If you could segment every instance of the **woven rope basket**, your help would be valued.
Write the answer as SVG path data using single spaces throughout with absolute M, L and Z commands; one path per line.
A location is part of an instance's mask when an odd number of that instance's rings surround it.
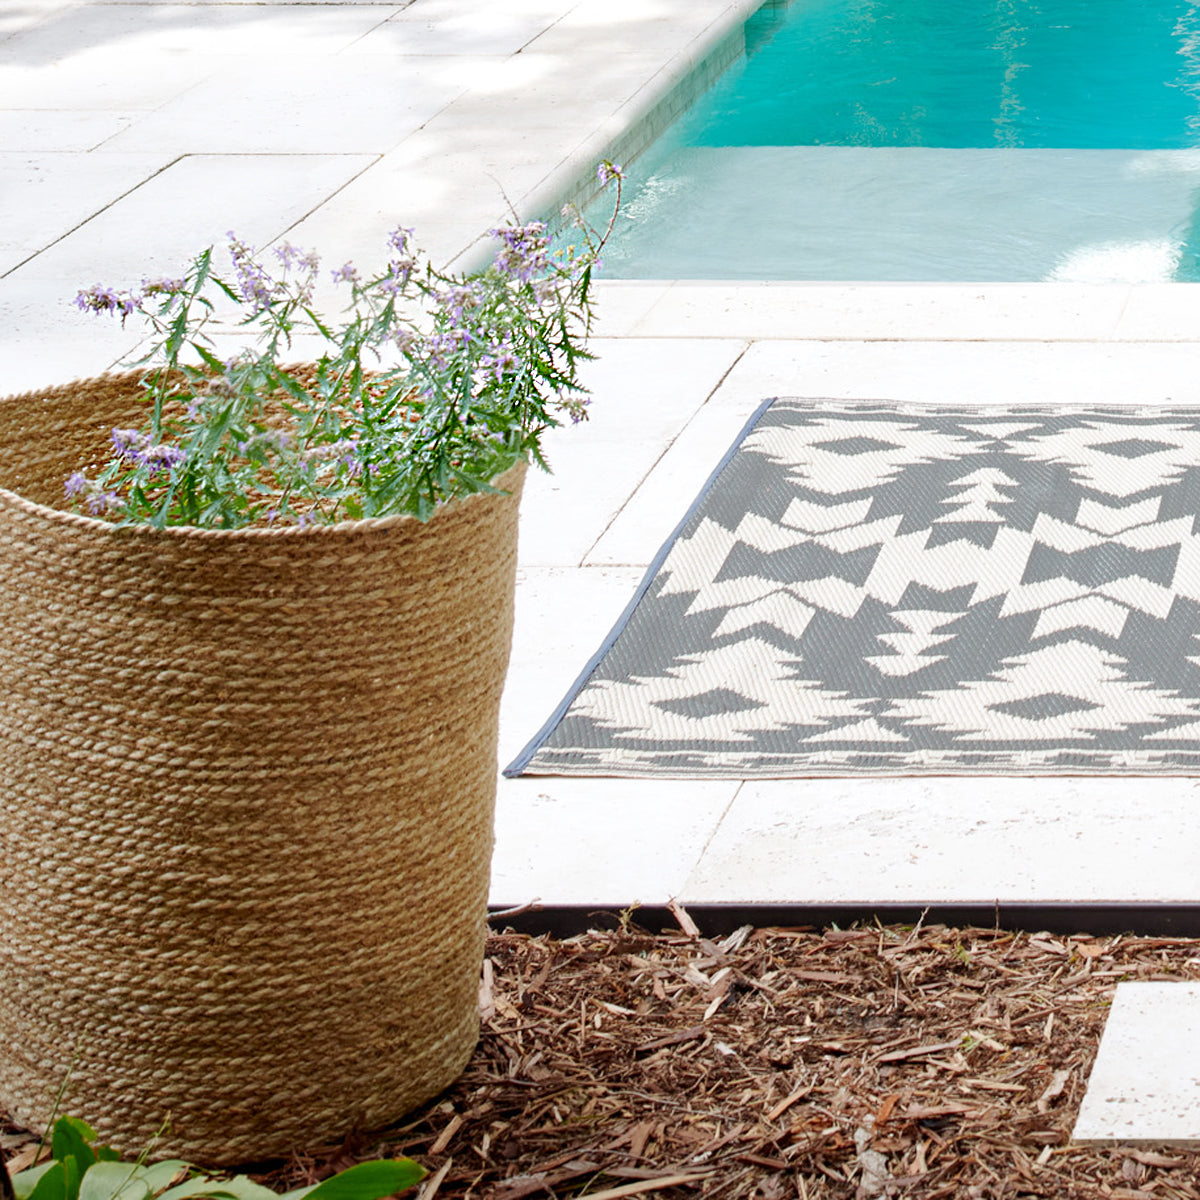
M 0 401 L 0 1102 L 19 1123 L 41 1130 L 66 1079 L 60 1111 L 84 1118 L 120 1150 L 139 1151 L 169 1118 L 157 1151 L 216 1166 L 261 1158 L 393 1121 L 452 1082 L 475 1046 L 495 789 L 498 705 L 510 647 L 521 465 L 497 481 L 509 493 L 448 503 L 425 525 L 405 516 L 322 527 L 226 531 L 123 529 L 59 510 L 66 475 L 104 459 L 112 426 L 135 424 L 145 413 L 134 376 L 108 376 Z

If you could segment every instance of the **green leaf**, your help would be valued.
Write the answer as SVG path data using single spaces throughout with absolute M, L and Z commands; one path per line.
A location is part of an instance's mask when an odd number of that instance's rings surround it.
M 152 1196 L 169 1187 L 178 1175 L 182 1172 L 191 1170 L 191 1164 L 182 1160 L 164 1160 L 143 1168 L 141 1176 Z
M 61 1161 L 73 1155 L 80 1173 L 85 1171 L 97 1160 L 92 1146 L 97 1134 L 86 1122 L 65 1115 L 57 1121 L 54 1127 L 51 1143 L 52 1157 Z M 73 1200 L 74 1194 L 68 1187 L 68 1200 Z
M 218 372 L 223 372 L 224 368 L 224 364 L 222 360 L 205 347 L 197 342 L 193 340 L 190 344 L 207 366 Z
M 34 1187 L 28 1194 L 29 1200 L 66 1200 L 66 1174 L 63 1165 L 58 1162 L 52 1162 L 49 1168 L 38 1179 Z M 14 1189 L 16 1192 L 16 1179 L 14 1179 Z M 17 1197 L 22 1194 L 17 1190 Z M 22 1176 L 18 1175 L 17 1180 Z
M 226 1180 L 214 1180 L 207 1177 L 199 1177 L 176 1186 L 158 1196 L 156 1200 L 186 1200 L 190 1197 L 231 1197 L 235 1200 L 278 1200 L 277 1194 L 243 1175 Z
M 67 1200 L 77 1200 L 81 1181 L 81 1174 L 80 1165 L 74 1154 L 69 1154 L 58 1159 L 64 1167 L 65 1177 L 64 1193 Z
M 102 1161 L 92 1165 L 84 1175 L 79 1187 L 79 1200 L 149 1200 L 150 1193 L 143 1178 L 145 1169 L 129 1163 Z
M 16 1200 L 26 1200 L 33 1192 L 38 1181 L 49 1171 L 57 1165 L 54 1161 L 46 1161 L 15 1174 L 12 1178 L 13 1187 Z
M 283 1200 L 358 1200 L 378 1200 L 415 1185 L 427 1174 L 424 1168 L 410 1159 L 382 1160 L 360 1163 L 312 1187 L 299 1189 L 284 1194 Z

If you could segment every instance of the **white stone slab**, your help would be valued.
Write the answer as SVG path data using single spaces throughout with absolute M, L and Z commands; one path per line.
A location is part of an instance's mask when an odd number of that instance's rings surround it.
M 22 278 L 53 278 L 76 284 L 100 282 L 119 287 L 135 285 L 145 276 L 165 272 L 176 273 L 209 244 L 224 246 L 230 229 L 250 244 L 261 247 L 280 237 L 292 225 L 371 162 L 370 157 L 349 155 L 194 156 L 181 158 L 43 252 L 21 269 Z
M 661 904 L 678 892 L 740 785 L 735 781 L 654 781 L 617 779 L 501 778 L 498 791 L 497 830 L 491 897 L 495 905 L 511 906 L 539 900 L 548 905 L 628 906 L 633 903 Z M 626 604 L 641 574 L 634 570 L 522 569 L 518 575 L 513 653 L 501 710 L 500 763 L 505 766 L 541 727 Z
M 1118 985 L 1073 1133 L 1073 1141 L 1086 1144 L 1167 1145 L 1193 1149 L 1200 1147 L 1200 984 L 1180 982 L 1123 982 Z
M 1123 343 L 949 342 L 755 341 L 722 384 L 720 400 L 788 395 L 938 404 L 1104 404 L 1127 405 L 1200 402 L 1200 345 L 1194 342 L 1173 344 Z
M 391 15 L 416 2 L 416 0 L 388 0 L 384 4 L 379 0 L 339 0 L 340 6 L 353 5 L 370 8 L 377 8 Z M 232 5 L 262 5 L 265 0 L 183 0 L 190 7 L 212 7 Z M 93 3 L 109 6 L 145 7 L 158 5 L 162 0 L 92 0 Z M 272 7 L 283 8 L 312 5 L 312 0 L 271 0 Z M 54 0 L 42 0 L 41 2 L 50 3 Z
M 695 903 L 737 899 L 749 903 L 862 903 L 1137 902 L 1200 900 L 1200 843 L 1179 833 L 1190 825 L 1200 795 L 1195 780 L 1134 778 L 943 777 L 763 780 L 746 783 L 684 889 L 683 897 Z
M 200 57 L 155 55 L 143 60 L 127 52 L 121 45 L 107 46 L 61 58 L 54 57 L 53 41 L 42 56 L 11 55 L 10 48 L 21 40 L 21 34 L 0 42 L 0 109 L 80 110 L 126 112 L 149 110 L 181 94 L 212 72 L 212 63 Z
M 34 26 L 53 12 L 69 7 L 65 0 L 23 0 L 22 3 L 9 5 L 0 10 L 0 42 Z
M 585 365 L 583 377 L 592 394 L 588 421 L 554 430 L 545 439 L 545 453 L 554 473 L 531 472 L 522 509 L 521 561 L 528 565 L 572 565 L 581 563 L 683 428 L 703 406 L 743 347 L 740 343 L 717 340 L 630 341 L 597 339 L 591 346 L 598 359 Z
M 19 109 L 0 110 L 0 145 L 5 153 L 82 153 L 95 149 L 128 126 L 137 114 L 104 111 Z
M 89 155 L 0 153 L 0 207 L 5 215 L 0 225 L 0 275 L 12 270 L 23 261 L 46 248 L 163 170 L 170 163 L 171 155 Z
M 157 58 L 194 59 L 231 53 L 265 57 L 306 52 L 332 54 L 352 44 L 397 11 L 394 4 L 372 6 L 331 4 L 231 6 L 159 3 L 148 10 L 144 7 L 85 3 L 65 8 L 0 44 L 0 66 L 57 61 L 77 71 L 89 65 L 89 55 L 110 53 L 125 59 L 131 72 Z
M 641 577 L 637 569 L 522 568 L 518 571 L 512 656 L 501 707 L 500 753 L 501 766 L 507 765 L 544 724 L 626 606 Z
M 733 781 L 674 782 L 670 787 L 643 780 L 534 778 L 499 781 L 490 903 L 504 908 L 538 901 L 547 906 L 594 906 L 614 910 L 638 904 L 660 906 L 679 893 L 689 870 L 699 856 L 739 786 Z
M 606 280 L 602 268 L 592 283 L 596 314 L 595 336 L 605 338 L 625 338 L 630 336 L 637 325 L 653 305 L 661 299 L 669 285 Z
M 509 56 L 521 51 L 570 9 L 575 0 L 511 0 L 503 4 L 465 3 L 461 0 L 420 0 L 379 25 L 351 48 L 354 55 L 490 55 Z
M 753 338 L 812 338 L 950 340 L 1107 340 L 1113 336 L 1130 293 L 1129 284 L 868 284 L 676 282 L 634 331 L 636 336 L 731 336 Z
M 335 240 L 354 259 L 382 244 L 384 234 L 398 223 L 415 227 L 420 244 L 440 263 L 460 255 L 490 228 L 513 221 L 513 210 L 529 215 L 522 197 L 542 186 L 577 143 L 579 122 L 601 122 L 607 108 L 601 100 L 557 95 L 566 88 L 565 79 L 547 93 L 542 89 L 549 62 L 532 54 L 498 62 L 474 59 L 470 92 L 444 107 L 431 108 L 421 128 L 402 141 L 364 175 L 315 211 L 296 235 L 300 239 L 326 246 Z M 406 59 L 410 61 L 436 65 L 444 60 Z M 480 241 L 479 252 L 486 259 L 486 246 Z
M 1200 288 L 1194 282 L 1137 286 L 1130 289 L 1129 299 L 1116 328 L 1116 336 L 1121 339 L 1135 341 L 1194 341 L 1200 328 Z
M 163 152 L 184 147 L 191 154 L 278 153 L 382 154 L 396 146 L 467 87 L 470 61 L 449 62 L 417 58 L 393 59 L 291 54 L 283 57 L 222 59 L 220 69 L 186 93 L 137 118 L 105 145 L 105 151 Z
M 708 479 L 763 398 L 728 393 L 722 388 L 700 409 L 657 462 L 584 559 L 585 566 L 629 564 L 647 566 L 687 512 Z
M 0 281 L 0 396 L 61 384 L 71 379 L 103 374 L 130 357 L 141 336 L 131 327 L 123 330 L 118 320 L 80 312 L 72 303 L 76 290 L 65 281 L 10 279 Z

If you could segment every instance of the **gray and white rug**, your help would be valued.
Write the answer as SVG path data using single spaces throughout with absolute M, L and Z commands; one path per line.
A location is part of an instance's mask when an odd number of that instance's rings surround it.
M 652 567 L 626 613 L 560 707 L 505 773 L 737 778 L 872 774 L 1192 774 L 1200 760 L 1200 408 L 928 407 L 782 398 L 760 408 Z

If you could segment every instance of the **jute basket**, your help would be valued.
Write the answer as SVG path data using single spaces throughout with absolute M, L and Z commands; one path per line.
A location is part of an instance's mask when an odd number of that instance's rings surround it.
M 475 1043 L 495 791 L 498 705 L 510 647 L 521 465 L 496 482 L 509 493 L 449 503 L 425 525 L 405 516 L 322 527 L 226 531 L 125 529 L 58 510 L 67 474 L 102 460 L 111 430 L 144 416 L 134 376 L 108 376 L 0 401 L 0 1102 L 19 1123 L 41 1130 L 65 1080 L 61 1111 L 84 1118 L 118 1149 L 137 1152 L 169 1120 L 156 1151 L 216 1166 L 261 1158 L 392 1121 L 445 1087 L 462 1069 Z

